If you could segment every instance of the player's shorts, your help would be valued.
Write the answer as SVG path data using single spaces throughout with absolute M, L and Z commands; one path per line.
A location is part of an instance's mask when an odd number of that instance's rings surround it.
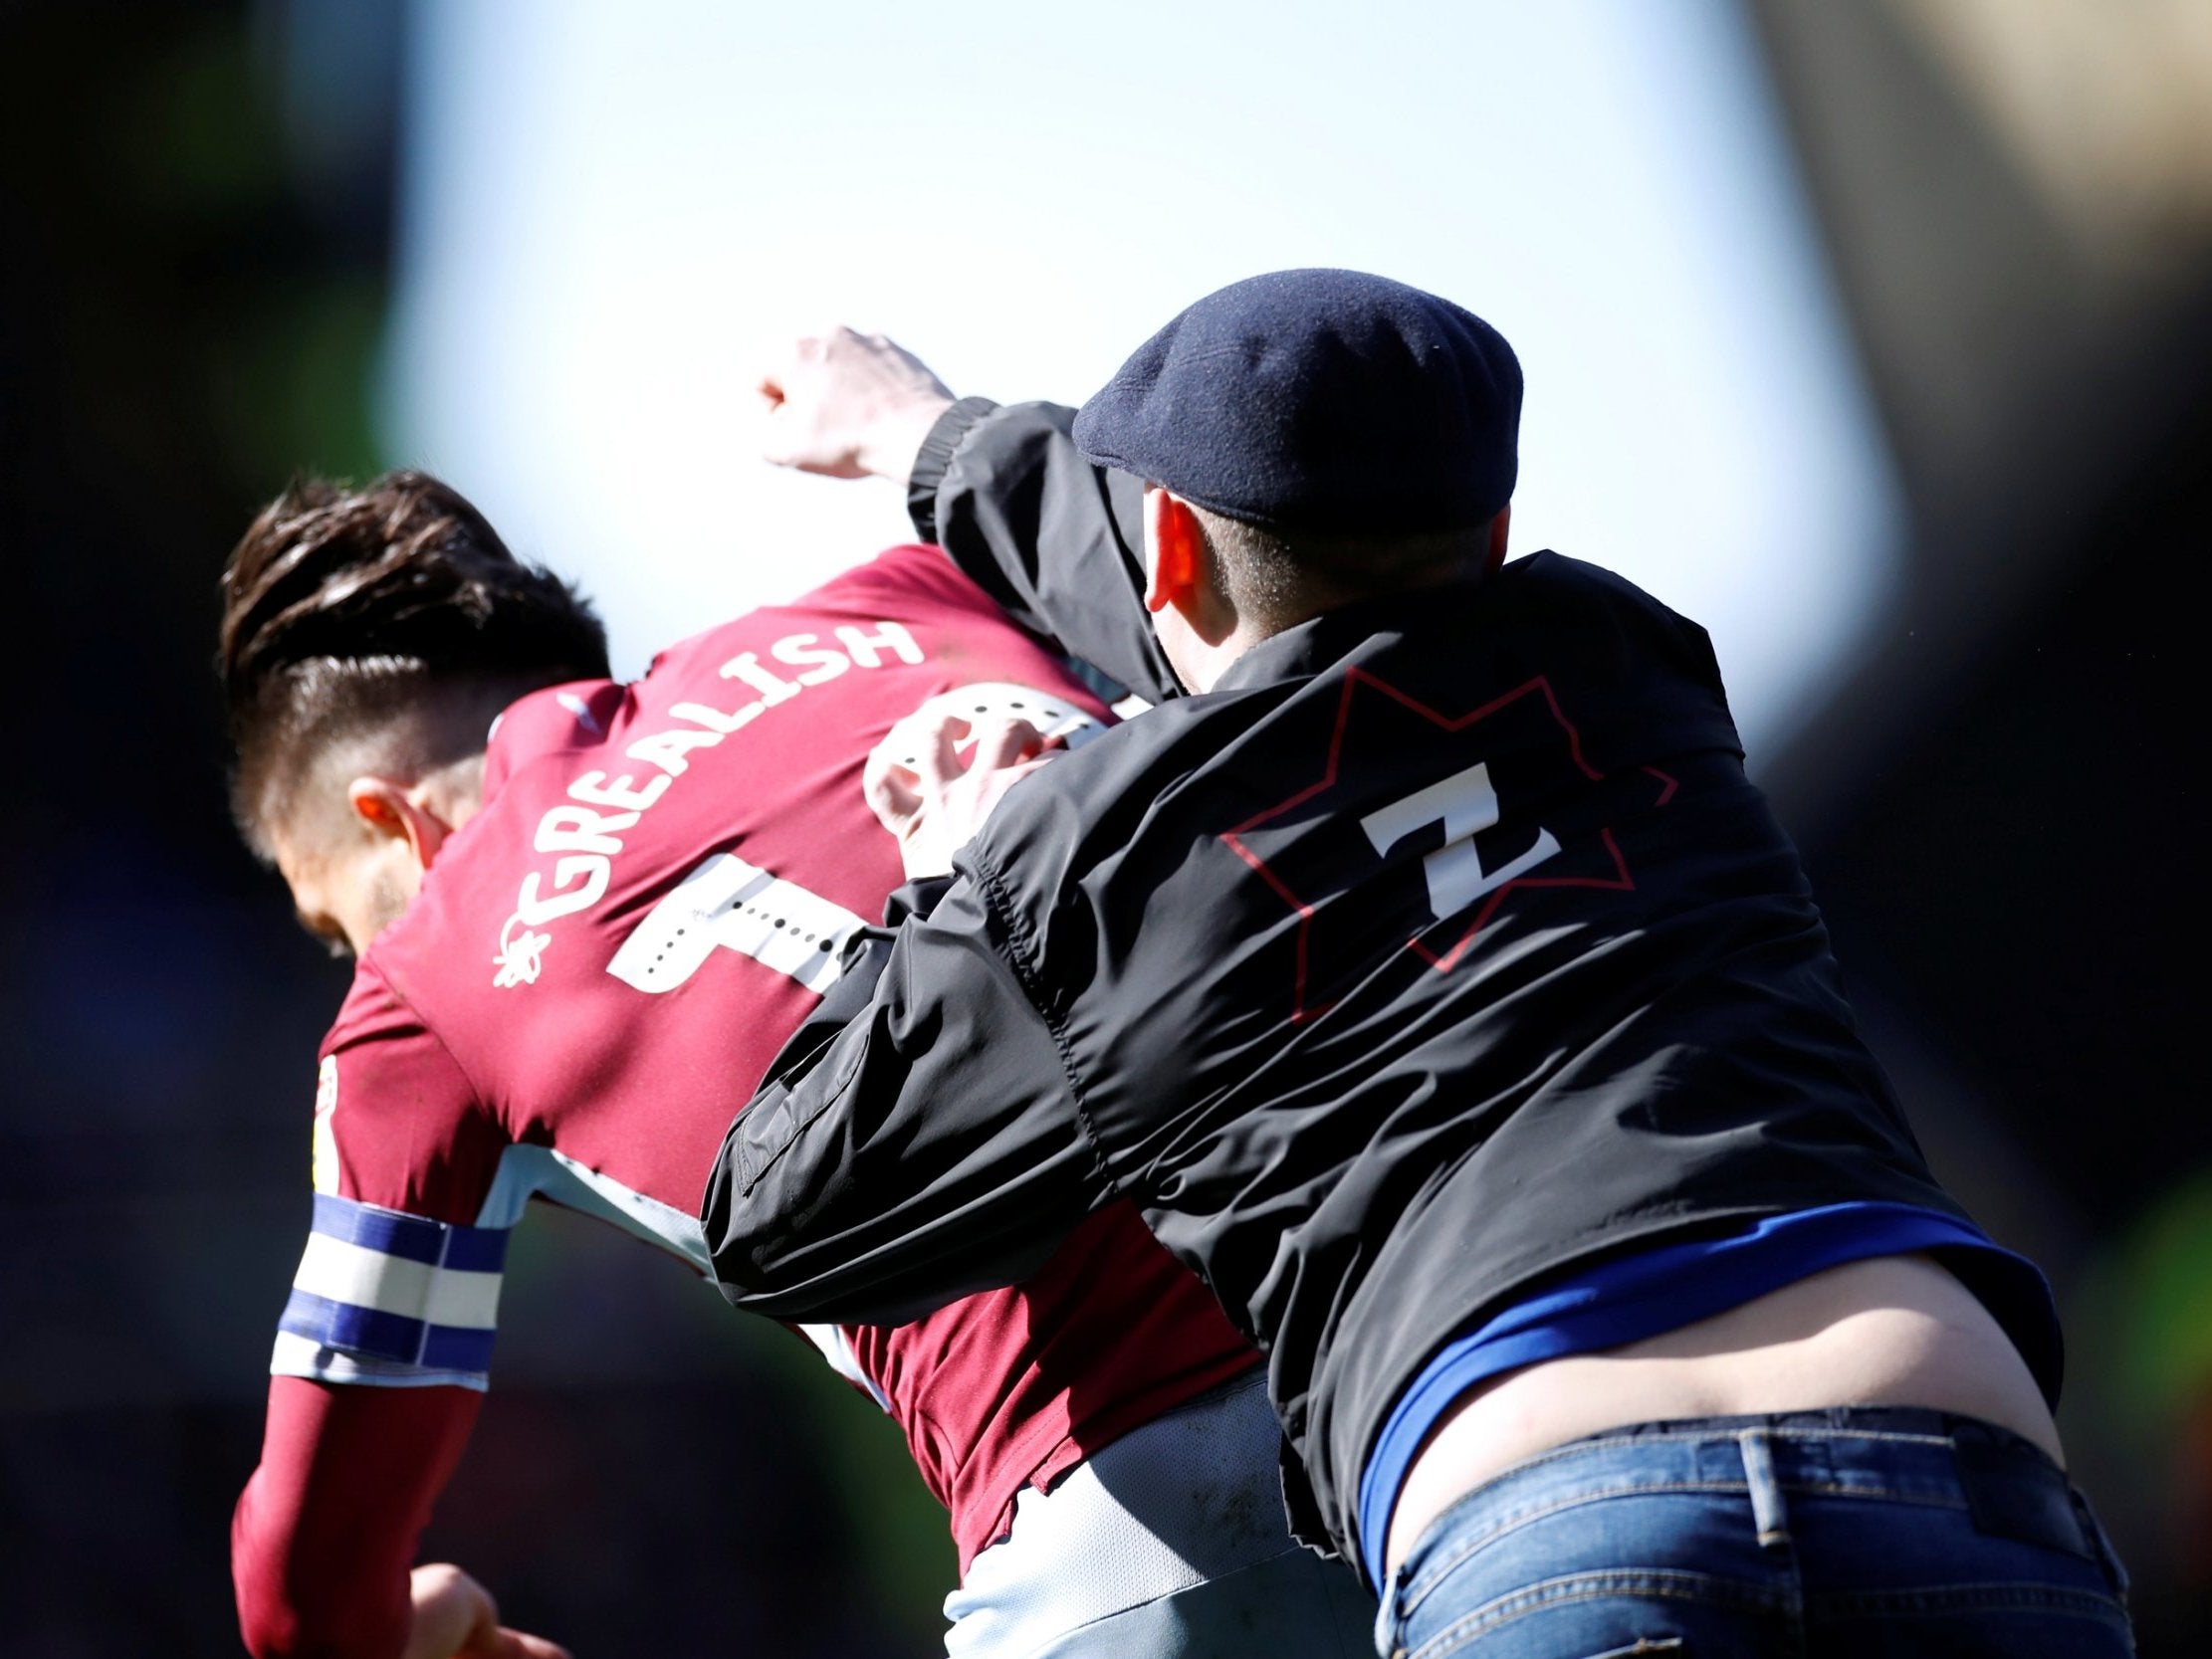
M 1277 1476 L 1280 1430 L 1267 1401 L 1263 1373 L 1239 1378 L 1128 1434 L 1072 1470 L 1049 1493 L 1021 1492 L 1009 1536 L 975 1557 L 963 1585 L 946 1600 L 948 1653 L 955 1659 L 1188 1659 L 1244 1653 L 1302 1659 L 1368 1659 L 1376 1604 L 1345 1562 L 1321 1557 L 1289 1538 Z

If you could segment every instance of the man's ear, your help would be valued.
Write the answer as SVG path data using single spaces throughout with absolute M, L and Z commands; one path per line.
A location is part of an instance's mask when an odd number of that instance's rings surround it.
M 1155 486 L 1145 490 L 1146 538 L 1151 555 L 1145 599 L 1148 611 L 1158 613 L 1172 605 L 1188 614 L 1194 609 L 1194 596 L 1204 565 L 1204 531 L 1189 506 L 1166 490 Z
M 354 778 L 346 787 L 349 809 L 375 839 L 405 842 L 419 868 L 427 871 L 452 828 L 418 798 L 420 792 L 384 777 L 366 775 Z
M 1485 564 L 1485 572 L 1495 571 L 1505 559 L 1509 534 L 1511 508 L 1509 502 L 1497 512 L 1489 525 Z

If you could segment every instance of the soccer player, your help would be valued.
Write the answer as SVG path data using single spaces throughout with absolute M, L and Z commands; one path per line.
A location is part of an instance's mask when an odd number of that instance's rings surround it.
M 953 866 L 837 986 L 732 1130 L 705 1212 L 716 1271 L 732 1301 L 792 1317 L 914 1311 L 1024 1270 L 1093 1204 L 1130 1200 L 1268 1351 L 1271 1395 L 1312 1489 L 1301 1514 L 1382 1588 L 1381 1651 L 1577 1659 L 1597 1653 L 2112 1655 L 2130 1650 L 2116 1563 L 2058 1461 L 2059 1332 L 2041 1275 L 1987 1238 L 1935 1181 L 1850 1014 L 1795 854 L 1749 781 L 1705 634 L 1618 577 L 1546 552 L 1505 564 L 1521 373 L 1493 328 L 1438 297 L 1353 272 L 1258 277 L 1201 300 L 1141 348 L 1079 414 L 945 400 L 922 387 L 904 401 L 914 502 L 948 548 L 1001 602 L 1155 698 L 1179 689 L 1145 670 L 1159 649 L 1188 693 L 1012 785 Z M 905 366 L 844 335 L 778 386 L 809 466 L 896 447 L 839 427 L 840 357 L 869 385 Z M 920 875 L 965 838 L 983 791 L 923 777 L 877 793 Z
M 225 570 L 221 657 L 237 747 L 235 809 L 249 842 L 282 873 L 309 932 L 358 958 L 353 985 L 323 1048 L 313 1127 L 314 1224 L 277 1337 L 264 1452 L 236 1511 L 234 1564 L 242 1626 L 254 1653 L 555 1656 L 553 1643 L 500 1627 L 491 1595 L 454 1565 L 412 1567 L 418 1536 L 484 1398 L 507 1236 L 536 1196 L 603 1218 L 704 1271 L 697 1199 L 734 1106 L 842 968 L 844 944 L 900 881 L 899 859 L 860 799 L 863 758 L 920 711 L 1020 717 L 1072 743 L 1100 728 L 1099 704 L 932 547 L 898 546 L 787 605 L 760 609 L 668 649 L 634 685 L 608 680 L 600 624 L 566 585 L 514 558 L 471 505 L 432 478 L 401 472 L 360 491 L 298 485 L 259 516 Z M 1022 1287 L 970 1299 L 901 1329 L 817 1326 L 804 1335 L 900 1422 L 929 1487 L 950 1510 L 964 1580 L 948 1605 L 954 1654 L 1340 1654 L 1358 1650 L 1372 1606 L 1348 1573 L 1292 1544 L 1277 1512 L 1276 1432 L 1248 1345 L 1124 1205 L 1095 1214 Z

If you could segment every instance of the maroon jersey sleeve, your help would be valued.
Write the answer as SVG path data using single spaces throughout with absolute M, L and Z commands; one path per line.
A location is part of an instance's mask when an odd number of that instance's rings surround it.
M 272 1379 L 262 1458 L 237 1507 L 232 1528 L 232 1569 L 241 1630 L 250 1653 L 264 1654 L 401 1652 L 410 1625 L 409 1574 L 419 1537 L 465 1445 L 479 1406 L 478 1395 L 452 1388 L 417 1390 L 337 1388 L 280 1375 Z
M 312 1230 L 280 1325 L 271 1370 L 280 1375 L 382 1386 L 451 1384 L 480 1389 L 486 1384 L 506 1238 L 505 1228 L 476 1225 L 508 1141 L 443 1043 L 385 980 L 373 951 L 363 962 L 322 1056 L 315 1122 Z

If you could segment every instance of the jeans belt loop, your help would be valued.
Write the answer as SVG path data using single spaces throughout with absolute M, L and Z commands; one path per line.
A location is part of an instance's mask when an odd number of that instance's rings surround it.
M 1783 1493 L 1776 1473 L 1769 1431 L 1762 1428 L 1741 1430 L 1737 1436 L 1742 1458 L 1757 1541 L 1762 1549 L 1786 1547 L 1791 1543 Z

